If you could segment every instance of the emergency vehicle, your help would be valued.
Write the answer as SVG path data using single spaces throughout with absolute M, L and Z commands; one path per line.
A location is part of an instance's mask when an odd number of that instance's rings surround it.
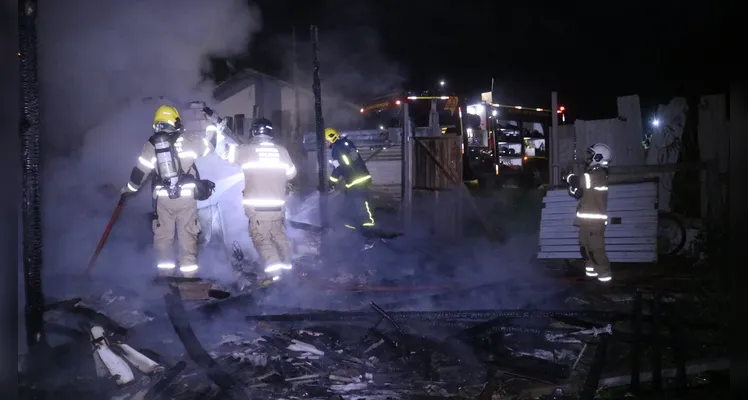
M 467 119 L 465 131 L 468 141 L 468 150 L 471 170 L 482 186 L 495 184 L 502 185 L 515 185 L 523 187 L 536 187 L 549 182 L 549 134 L 551 122 L 551 109 L 549 109 L 483 102 L 466 106 L 466 114 L 478 117 L 474 119 Z

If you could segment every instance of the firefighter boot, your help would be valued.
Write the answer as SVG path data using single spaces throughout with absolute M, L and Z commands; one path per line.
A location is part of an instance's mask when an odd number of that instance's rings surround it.
M 607 282 L 611 280 L 612 280 L 612 272 L 610 266 L 598 266 L 597 268 L 596 266 L 597 275 L 597 279 L 601 282 Z
M 176 268 L 165 268 L 161 266 L 159 266 L 158 271 L 158 276 L 161 277 L 165 278 L 172 277 L 176 274 L 175 273 Z
M 597 267 L 595 265 L 591 260 L 586 260 L 585 263 L 585 271 L 587 276 L 590 277 L 597 277 L 598 275 Z

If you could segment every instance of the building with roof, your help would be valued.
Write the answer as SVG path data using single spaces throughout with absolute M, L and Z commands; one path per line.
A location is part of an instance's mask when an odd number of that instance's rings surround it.
M 295 131 L 302 135 L 315 129 L 314 98 L 311 88 L 297 87 L 288 82 L 255 70 L 245 69 L 222 83 L 214 90 L 213 97 L 216 103 L 214 108 L 224 117 L 231 117 L 232 128 L 239 134 L 247 136 L 252 119 L 263 117 L 269 119 L 283 140 L 288 140 Z M 360 118 L 360 106 L 343 100 L 336 96 L 324 92 L 324 80 L 322 86 L 323 96 L 322 100 L 325 122 L 327 126 L 348 125 Z

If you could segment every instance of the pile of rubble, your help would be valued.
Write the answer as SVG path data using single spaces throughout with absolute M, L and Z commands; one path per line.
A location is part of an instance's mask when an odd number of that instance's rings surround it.
M 309 311 L 257 304 L 250 294 L 188 308 L 177 291 L 165 294 L 167 319 L 148 312 L 125 311 L 128 300 L 111 292 L 85 302 L 76 299 L 54 305 L 47 314 L 48 325 L 60 332 L 70 310 L 87 322 L 76 332 L 66 332 L 77 343 L 75 361 L 65 360 L 67 376 L 35 384 L 36 388 L 58 386 L 57 393 L 68 393 L 78 386 L 82 397 L 96 392 L 96 398 L 137 399 L 299 398 L 344 399 L 443 398 L 524 398 L 553 393 L 555 398 L 564 398 L 564 392 L 582 392 L 588 385 L 594 393 L 599 382 L 622 382 L 626 379 L 600 377 L 602 373 L 626 371 L 632 342 L 652 340 L 653 333 L 632 326 L 631 304 L 641 303 L 641 296 L 632 297 L 612 289 L 602 295 L 589 290 L 563 294 L 566 304 L 576 310 L 504 310 L 392 311 L 406 307 L 407 299 L 381 306 L 372 301 L 358 311 Z M 92 325 L 103 327 L 109 347 L 120 353 L 126 341 L 149 361 L 144 368 L 133 364 L 133 378 L 123 384 L 118 378 L 108 379 L 93 368 L 89 352 L 104 339 L 91 340 Z M 459 303 L 460 290 L 454 290 L 429 297 L 434 308 Z M 642 320 L 656 328 L 655 312 L 647 309 Z M 213 330 L 198 341 L 192 325 L 199 331 L 212 324 Z M 493 284 L 471 289 L 471 293 L 497 289 Z M 689 357 L 704 357 L 689 347 Z M 704 355 L 714 352 L 705 346 Z M 78 363 L 85 367 L 66 367 Z M 666 296 L 665 303 L 676 299 Z M 606 344 L 611 336 L 617 341 Z
M 479 398 L 490 398 L 494 394 L 519 393 L 532 382 L 556 383 L 568 379 L 574 370 L 584 370 L 586 341 L 595 342 L 600 334 L 611 334 L 611 325 L 600 322 L 615 317 L 609 313 L 590 313 L 562 311 L 496 310 L 421 312 L 388 312 L 372 302 L 371 311 L 351 312 L 317 312 L 298 314 L 251 315 L 237 332 L 225 334 L 217 341 L 200 343 L 192 330 L 189 314 L 178 297 L 167 295 L 169 318 L 187 354 L 178 349 L 172 352 L 166 344 L 159 345 L 158 351 L 138 350 L 152 361 L 145 370 L 134 364 L 134 378 L 124 383 L 117 378 L 108 380 L 109 385 L 98 389 L 108 394 L 108 398 L 125 399 L 155 398 L 198 399 L 223 398 L 228 392 L 235 398 L 348 398 L 352 399 L 401 398 L 411 396 Z M 80 303 L 72 304 L 78 314 L 89 314 L 92 323 L 106 328 L 108 342 L 113 349 L 122 348 L 125 340 L 134 341 L 133 334 L 101 314 L 91 310 Z M 91 387 L 95 377 L 86 374 L 92 368 L 82 368 L 74 380 L 66 380 L 67 391 L 74 382 Z M 135 336 L 155 330 L 138 326 Z

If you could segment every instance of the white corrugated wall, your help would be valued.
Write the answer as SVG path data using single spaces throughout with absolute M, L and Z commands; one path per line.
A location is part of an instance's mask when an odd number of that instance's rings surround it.
M 658 213 L 657 206 L 659 186 L 655 181 L 629 184 L 616 184 L 610 186 L 607 212 L 608 216 L 608 224 L 606 228 L 606 248 L 610 262 L 637 262 L 644 263 L 657 261 L 657 243 Z M 540 249 L 538 255 L 538 259 L 580 259 L 578 236 L 578 228 L 573 225 L 578 201 L 570 196 L 566 189 L 554 189 L 548 191 L 544 199 L 544 207 L 542 211 L 539 243 Z

